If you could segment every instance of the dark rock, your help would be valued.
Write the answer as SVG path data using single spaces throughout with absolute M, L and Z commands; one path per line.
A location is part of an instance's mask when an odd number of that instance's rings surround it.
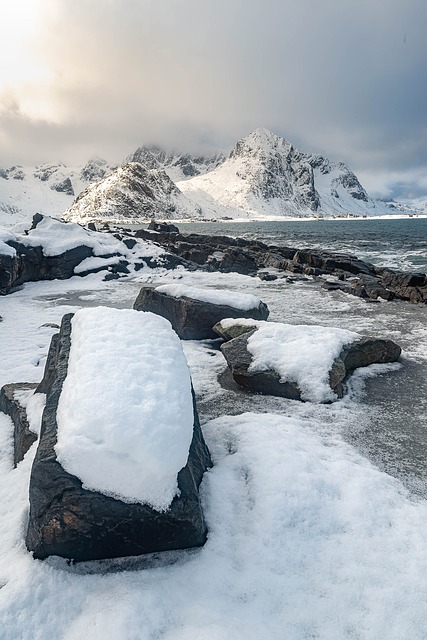
M 36 388 L 36 393 L 43 393 L 47 394 L 51 388 L 53 384 L 55 378 L 56 372 L 56 365 L 58 356 L 59 344 L 59 338 L 60 334 L 58 333 L 52 336 L 51 340 L 48 354 L 45 366 L 43 378 Z
M 278 276 L 275 274 L 270 273 L 266 272 L 258 272 L 257 275 L 260 280 L 265 281 L 272 281 L 277 280 Z
M 53 183 L 50 187 L 52 190 L 59 192 L 64 193 L 68 195 L 73 196 L 75 195 L 71 180 L 68 176 L 62 180 L 58 182 Z
M 363 337 L 344 347 L 340 354 L 339 359 L 343 361 L 347 374 L 360 367 L 365 367 L 374 364 L 380 364 L 389 363 L 397 361 L 401 354 L 401 349 L 397 344 L 390 340 L 368 337 Z
M 222 319 L 230 317 L 235 318 L 252 318 L 256 320 L 266 320 L 269 314 L 268 307 L 262 302 L 255 308 L 248 310 L 239 309 L 229 306 L 204 302 L 184 296 L 176 298 L 150 287 L 143 287 L 134 303 L 133 308 L 139 311 L 150 311 L 164 317 L 170 321 L 175 331 L 181 339 L 199 340 L 216 338 L 217 334 L 213 331 L 213 326 Z
M 80 561 L 143 554 L 159 551 L 201 546 L 206 541 L 206 530 L 198 494 L 198 490 L 203 474 L 211 464 L 210 455 L 204 442 L 194 402 L 194 431 L 187 464 L 178 474 L 178 484 L 181 495 L 175 497 L 169 509 L 164 512 L 159 512 L 144 504 L 136 503 L 128 504 L 97 492 L 83 489 L 81 481 L 64 470 L 57 460 L 54 448 L 57 438 L 56 411 L 63 383 L 67 374 L 68 362 L 71 339 L 71 313 L 63 317 L 57 348 L 50 349 L 47 367 L 54 375 L 48 375 L 46 408 L 43 417 L 39 445 L 32 469 L 30 483 L 30 513 L 26 540 L 27 548 L 34 553 L 34 557 L 42 559 L 50 555 L 55 555 Z
M 395 297 L 415 303 L 427 303 L 427 275 L 420 273 L 411 273 L 399 272 L 384 268 L 377 268 L 377 273 L 380 277 L 380 281 L 384 287 L 393 292 Z
M 9 255 L 0 254 L 0 295 L 6 295 L 14 285 L 18 276 L 20 265 L 20 260 L 18 255 L 13 256 Z
M 239 336 L 247 333 L 252 332 L 258 328 L 256 324 L 242 324 L 236 321 L 236 323 L 228 327 L 225 327 L 221 320 L 213 326 L 213 330 L 218 336 L 222 338 L 226 341 L 231 340 Z
M 248 340 L 255 333 L 256 329 L 247 332 L 239 331 L 240 327 L 236 324 L 236 336 L 220 346 L 235 381 L 241 386 L 254 392 L 297 400 L 301 400 L 301 392 L 296 382 L 290 381 L 281 381 L 279 373 L 273 370 L 254 372 L 249 370 L 252 363 L 252 356 L 247 347 Z M 401 353 L 401 348 L 392 341 L 367 337 L 363 337 L 344 347 L 339 356 L 333 363 L 329 375 L 329 385 L 339 398 L 343 397 L 344 391 L 343 383 L 348 375 L 358 367 L 364 367 L 376 363 L 382 364 L 396 361 Z M 233 335 L 234 327 L 229 327 L 227 331 L 229 336 Z
M 250 372 L 249 368 L 252 362 L 252 356 L 247 348 L 248 339 L 255 333 L 254 329 L 226 342 L 221 346 L 221 350 L 231 370 L 233 378 L 239 385 L 251 391 L 263 394 L 277 396 L 297 400 L 301 400 L 301 396 L 300 391 L 295 383 L 289 382 L 281 382 L 279 374 L 272 370 L 261 372 Z
M 153 220 L 148 224 L 148 229 L 151 230 L 158 232 L 167 233 L 179 233 L 179 230 L 177 226 L 169 223 L 163 222 L 157 222 Z
M 132 250 L 137 243 L 137 241 L 133 238 L 125 238 L 123 241 L 123 242 L 128 249 Z
M 16 384 L 8 384 L 2 387 L 0 391 L 0 411 L 10 416 L 14 425 L 14 467 L 22 460 L 32 444 L 37 440 L 37 435 L 30 430 L 25 407 L 20 404 L 19 399 L 15 396 L 16 392 L 34 390 L 38 384 L 30 383 L 18 383 Z

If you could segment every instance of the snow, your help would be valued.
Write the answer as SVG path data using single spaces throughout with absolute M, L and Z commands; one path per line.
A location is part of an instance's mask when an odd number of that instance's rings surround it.
M 103 282 L 103 274 L 26 284 L 22 289 L 2 298 L 0 383 L 41 380 L 51 335 L 58 330 L 42 325 L 59 322 L 63 314 L 93 304 L 131 308 L 141 285 L 180 282 L 191 286 L 224 288 L 257 295 L 269 305 L 273 321 L 321 324 L 394 339 L 405 348 L 402 368 L 386 374 L 386 367 L 360 369 L 351 376 L 349 396 L 330 405 L 293 402 L 285 399 L 234 392 L 221 387 L 217 376 L 227 367 L 222 354 L 209 343 L 187 341 L 183 344 L 195 387 L 204 436 L 214 458 L 214 467 L 205 476 L 200 489 L 210 535 L 204 548 L 69 566 L 58 557 L 36 562 L 26 550 L 24 542 L 28 512 L 28 484 L 36 443 L 15 470 L 12 463 L 12 422 L 0 412 L 0 638 L 7 640 L 196 640 L 323 639 L 332 640 L 426 640 L 427 593 L 427 475 L 425 469 L 425 443 L 427 335 L 423 308 L 405 303 L 369 305 L 338 292 L 328 293 L 309 280 L 286 287 L 282 281 L 266 282 L 238 274 L 155 270 L 141 270 L 119 281 Z M 416 464 L 410 469 L 404 463 L 405 442 L 416 451 Z
M 223 305 L 242 310 L 249 310 L 257 308 L 261 302 L 259 298 L 251 294 L 246 294 L 228 290 L 200 289 L 202 288 L 179 284 L 167 284 L 156 287 L 156 291 L 176 298 L 185 297 L 212 304 Z
M 315 156 L 303 153 L 294 148 L 291 143 L 265 129 L 259 128 L 238 142 L 228 158 L 214 170 L 186 181 L 180 181 L 176 184 L 182 192 L 200 205 L 206 215 L 211 212 L 218 217 L 228 216 L 235 218 L 267 219 L 275 217 L 317 217 L 327 215 L 367 214 L 376 215 L 393 212 L 386 204 L 370 199 L 367 203 L 353 198 L 345 188 L 339 186 L 337 190 L 339 197 L 335 198 L 331 193 L 336 181 L 340 182 L 343 176 L 349 172 L 348 168 L 341 163 L 330 163 L 331 171 L 325 175 L 318 169 L 314 169 L 314 186 L 320 197 L 320 207 L 313 210 L 305 200 L 307 185 L 299 184 L 295 177 L 302 169 L 309 168 L 310 161 L 317 160 Z
M 22 229 L 22 225 L 18 225 L 10 231 L 17 231 L 17 236 L 18 240 L 27 246 L 41 246 L 45 256 L 56 256 L 74 248 L 81 246 L 86 246 L 91 247 L 94 253 L 99 256 L 116 251 L 123 244 L 111 234 L 105 234 L 98 232 L 88 231 L 78 224 L 69 222 L 65 223 L 50 217 L 45 216 L 30 233 L 19 236 L 19 233 Z
M 82 171 L 87 167 L 67 166 L 57 161 L 57 163 L 47 163 L 34 167 L 29 166 L 17 167 L 22 171 L 23 179 L 19 180 L 13 178 L 13 174 L 7 179 L 0 177 L 0 225 L 11 226 L 20 221 L 30 220 L 35 213 L 57 217 L 69 207 L 75 198 L 88 184 L 87 180 L 82 177 Z M 70 180 L 75 195 L 70 195 L 64 192 L 57 191 L 55 187 L 67 178 Z M 89 163 L 96 164 L 105 172 L 111 168 L 103 161 L 99 159 L 92 159 Z
M 44 255 L 48 257 L 56 256 L 78 247 L 89 247 L 94 255 L 81 261 L 74 269 L 75 274 L 82 274 L 93 269 L 106 269 L 124 259 L 128 262 L 130 271 L 136 264 L 140 270 L 144 257 L 149 257 L 160 261 L 165 252 L 163 248 L 151 242 L 136 238 L 134 246 L 130 250 L 124 242 L 111 233 L 106 233 L 90 231 L 75 223 L 61 221 L 45 216 L 34 229 L 29 229 L 29 223 L 18 223 L 10 230 L 0 228 L 0 254 L 14 255 L 16 250 L 4 243 L 11 241 L 18 242 L 26 246 L 41 246 Z
M 58 460 L 67 471 L 81 479 L 86 489 L 97 491 L 124 501 L 145 503 L 160 511 L 167 510 L 178 491 L 177 474 L 186 464 L 193 433 L 194 420 L 190 376 L 180 342 L 168 321 L 152 313 L 97 307 L 78 311 L 72 319 L 71 346 L 67 374 L 59 400 L 57 413 L 58 427 L 58 441 L 55 447 Z
M 16 255 L 16 250 L 12 247 L 5 243 L 16 240 L 15 236 L 10 232 L 6 229 L 0 227 L 0 255 L 4 255 L 12 257 Z
M 85 259 L 74 268 L 74 273 L 78 275 L 79 274 L 84 273 L 91 270 L 95 270 L 99 268 L 103 268 L 117 264 L 120 260 L 120 256 L 114 256 L 109 258 L 95 257 L 90 257 Z
M 360 338 L 359 334 L 343 329 L 309 325 L 295 325 L 270 322 L 261 322 L 257 330 L 248 340 L 247 347 L 253 359 L 248 371 L 257 372 L 272 370 L 279 374 L 282 382 L 292 382 L 296 383 L 301 392 L 301 399 L 316 402 L 326 402 L 336 400 L 336 395 L 332 390 L 329 384 L 329 375 L 333 362 L 339 355 L 344 346 Z

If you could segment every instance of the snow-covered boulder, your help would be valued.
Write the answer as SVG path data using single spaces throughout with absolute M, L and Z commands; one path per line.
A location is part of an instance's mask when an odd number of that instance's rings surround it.
M 269 314 L 268 306 L 255 296 L 227 290 L 221 290 L 205 289 L 177 284 L 160 285 L 156 288 L 148 287 L 142 288 L 134 304 L 134 309 L 141 311 L 150 311 L 167 318 L 180 338 L 197 340 L 217 338 L 217 334 L 213 331 L 213 326 L 224 318 L 233 317 L 231 318 L 248 317 L 257 320 L 266 320 Z
M 197 490 L 204 472 L 212 464 L 199 424 L 189 372 L 180 342 L 167 321 L 153 314 L 99 307 L 64 316 L 57 345 L 50 350 L 45 381 L 47 400 L 42 423 L 40 441 L 32 469 L 30 485 L 30 513 L 26 544 L 37 559 L 53 555 L 82 560 L 137 555 L 151 552 L 199 546 L 206 541 L 206 529 Z
M 14 460 L 15 467 L 24 457 L 31 446 L 37 438 L 36 434 L 31 430 L 28 419 L 24 399 L 33 393 L 37 385 L 32 383 L 18 383 L 4 385 L 0 391 L 0 411 L 10 416 L 14 426 L 13 442 Z
M 359 367 L 394 362 L 399 358 L 402 349 L 392 341 L 365 337 L 350 331 L 329 327 L 259 322 L 258 327 L 240 335 L 224 343 L 221 348 L 234 379 L 239 385 L 255 392 L 298 400 L 324 403 L 333 401 L 343 396 L 344 390 L 343 383 L 347 375 Z M 222 328 L 232 334 L 234 323 L 238 328 L 242 321 L 225 320 Z
M 232 318 L 225 318 L 214 325 L 213 329 L 215 333 L 226 341 L 231 340 L 239 336 L 252 331 L 258 328 L 259 323 L 249 319 L 239 318 L 241 319 L 236 320 Z
M 76 275 L 82 276 L 100 271 L 107 271 L 107 278 L 116 277 L 120 274 L 138 270 L 146 266 L 155 267 L 173 268 L 178 264 L 187 264 L 177 256 L 170 256 L 159 246 L 138 238 L 128 237 L 124 234 L 102 233 L 86 229 L 76 223 L 60 221 L 51 217 L 35 214 L 30 228 L 25 224 L 19 224 L 10 230 L 0 229 L 0 294 L 8 293 L 12 287 L 31 281 L 58 279 L 66 279 Z

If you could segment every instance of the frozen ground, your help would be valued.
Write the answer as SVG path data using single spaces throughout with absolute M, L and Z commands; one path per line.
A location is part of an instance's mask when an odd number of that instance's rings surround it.
M 35 446 L 14 470 L 11 461 L 11 421 L 0 414 L 0 638 L 6 640 L 102 640 L 310 640 L 427 639 L 427 549 L 426 460 L 427 334 L 423 308 L 399 302 L 368 304 L 339 292 L 327 293 L 311 282 L 288 284 L 283 280 L 265 282 L 239 275 L 151 271 L 147 268 L 131 279 L 104 283 L 100 274 L 70 280 L 27 284 L 22 290 L 0 299 L 2 357 L 0 361 L 0 383 L 40 380 L 52 333 L 64 313 L 83 307 L 103 305 L 130 309 L 142 283 L 162 284 L 177 283 L 197 287 L 218 287 L 255 295 L 269 304 L 272 321 L 300 324 L 320 324 L 395 339 L 404 349 L 402 366 L 374 367 L 354 375 L 348 396 L 329 406 L 251 395 L 220 382 L 226 364 L 216 342 L 184 342 L 184 350 L 192 372 L 203 430 L 215 464 L 202 483 L 204 507 L 210 538 L 202 549 L 111 561 L 84 563 L 72 566 L 57 558 L 36 562 L 26 550 L 23 541 L 28 510 L 28 479 Z

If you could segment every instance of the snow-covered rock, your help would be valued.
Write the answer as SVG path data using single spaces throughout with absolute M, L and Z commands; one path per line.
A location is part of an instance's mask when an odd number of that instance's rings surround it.
M 252 323 L 258 327 L 248 332 L 243 332 L 245 320 L 224 319 L 221 327 L 229 330 L 236 323 L 239 335 L 223 344 L 221 349 L 231 370 L 234 379 L 239 385 L 256 392 L 299 400 L 321 403 L 331 402 L 344 395 L 343 382 L 347 375 L 359 367 L 394 362 L 399 358 L 401 351 L 400 347 L 390 340 L 362 337 L 357 333 L 343 329 L 311 325 L 294 325 L 271 322 Z
M 128 273 L 132 270 L 138 270 L 147 265 L 173 268 L 180 262 L 177 256 L 168 256 L 164 250 L 151 242 L 118 235 L 87 230 L 75 223 L 61 221 L 36 213 L 31 226 L 21 222 L 10 230 L 0 229 L 0 294 L 7 294 L 12 287 L 30 281 L 70 278 L 74 275 L 86 275 L 91 272 L 105 270 L 109 272 L 106 277 L 116 276 L 120 273 Z
M 228 317 L 248 317 L 257 320 L 264 320 L 268 318 L 269 312 L 267 305 L 253 295 L 227 290 L 204 289 L 182 285 L 169 284 L 159 286 L 155 288 L 149 287 L 142 288 L 134 304 L 134 309 L 141 311 L 149 311 L 160 315 L 169 320 L 179 337 L 186 340 L 199 340 L 217 338 L 216 334 L 212 327 L 222 319 Z
M 56 349 L 50 349 L 47 366 L 50 370 L 46 406 L 43 416 L 40 440 L 31 475 L 30 490 L 30 514 L 26 543 L 37 559 L 57 555 L 78 560 L 106 558 L 199 546 L 206 540 L 206 529 L 197 491 L 203 474 L 212 463 L 200 429 L 189 372 L 180 342 L 167 321 L 153 314 L 138 313 L 132 310 L 97 307 L 64 316 Z
M 215 169 L 203 175 L 178 183 L 180 189 L 206 209 L 215 209 L 218 215 L 225 214 L 235 217 L 296 216 L 318 215 L 375 214 L 391 212 L 387 205 L 371 200 L 354 174 L 344 163 L 334 163 L 321 156 L 301 152 L 285 139 L 264 129 L 257 129 L 237 143 L 227 159 Z
M 200 207 L 185 197 L 182 193 L 162 169 L 146 169 L 142 164 L 135 162 L 130 162 L 119 167 L 110 174 L 85 189 L 63 215 L 64 219 L 83 222 L 95 221 L 99 220 L 117 223 L 128 223 L 137 222 L 157 217 L 168 219 L 184 218 L 200 216 Z
M 23 458 L 37 437 L 30 427 L 25 404 L 29 396 L 33 394 L 37 385 L 34 383 L 17 383 L 4 385 L 0 391 L 0 411 L 10 416 L 14 426 L 13 437 L 13 459 L 15 467 Z M 36 394 L 40 397 L 43 394 Z

